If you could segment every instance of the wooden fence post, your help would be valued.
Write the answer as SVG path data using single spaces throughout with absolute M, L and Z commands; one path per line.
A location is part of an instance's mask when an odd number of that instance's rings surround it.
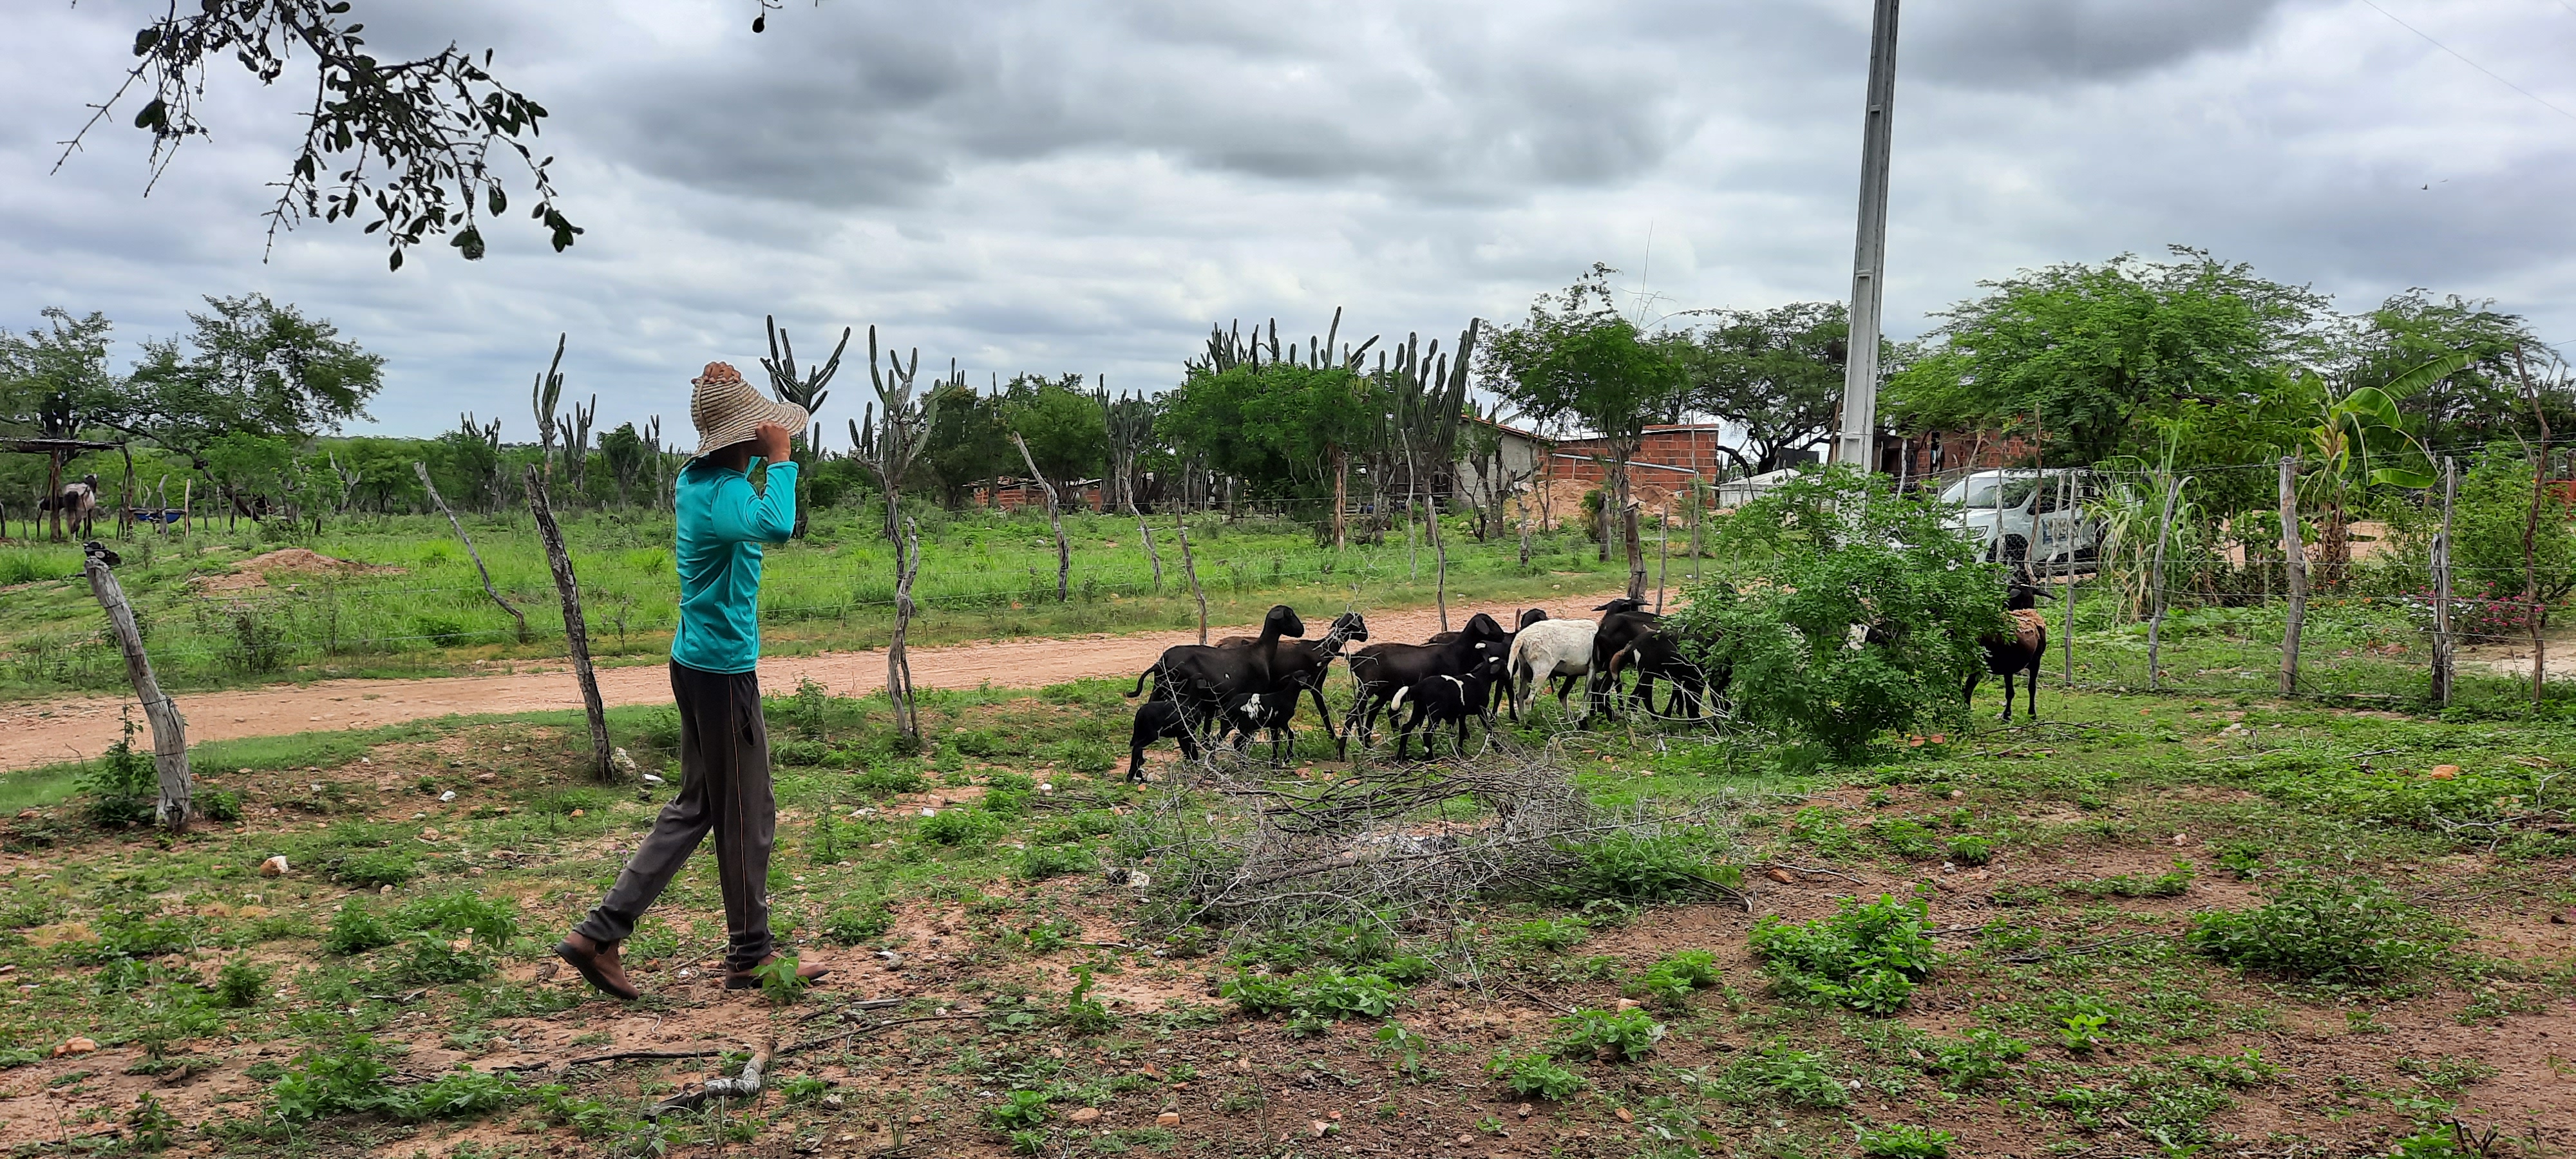
M 2148 687 L 2151 692 L 2159 687 L 2160 627 L 2165 608 L 2164 565 L 2168 536 L 2181 482 L 2179 477 L 2169 478 L 2157 543 L 2150 570 L 2150 597 L 2152 601 L 2148 629 Z
M 193 816 L 193 781 L 189 763 L 184 720 L 177 706 L 159 687 L 130 606 L 110 568 L 118 560 L 115 554 L 94 540 L 84 546 L 84 570 L 94 595 L 105 611 L 124 658 L 133 687 L 152 728 L 158 788 L 155 821 L 170 830 L 184 832 Z
M 499 594 L 475 545 L 432 481 L 424 463 L 415 460 L 415 470 L 428 496 L 449 519 L 453 529 L 466 548 L 480 575 L 484 589 L 490 598 L 512 616 L 517 625 L 517 641 L 525 644 L 529 639 L 529 633 L 523 613 Z
M 2064 553 L 2066 557 L 2063 592 L 2063 622 L 2060 635 L 2065 687 L 2073 688 L 2074 665 L 2072 656 L 2076 592 L 2076 566 L 2071 530 Z M 2072 522 L 2080 525 L 2082 518 L 2080 507 L 2081 491 L 2076 487 L 2073 475 L 2062 476 L 2060 507 Z M 2097 558 L 2096 569 L 2098 577 L 2100 544 L 2095 547 Z
M 2282 550 L 2284 555 L 2287 601 L 2281 659 L 2280 691 L 2284 696 L 2294 694 L 2298 671 L 2299 645 L 2308 588 L 2306 562 L 2298 520 L 2295 457 L 2286 455 L 2280 459 L 2278 471 Z
M 536 464 L 526 467 L 525 480 L 530 504 L 560 594 L 567 643 L 585 705 L 594 754 L 594 776 L 603 781 L 613 780 L 612 751 L 604 715 L 604 705 L 591 659 L 575 573 L 558 526 L 551 510 L 545 477 Z
M 1202 645 L 1207 644 L 1208 630 L 1208 616 L 1205 595 L 1195 568 L 1186 528 L 1186 511 L 1176 513 L 1177 538 L 1181 549 L 1184 570 L 1197 604 L 1198 612 L 1198 642 Z
M 1059 555 L 1058 599 L 1061 604 L 1068 598 L 1069 582 L 1069 546 L 1061 518 L 1057 493 L 1051 482 L 1039 471 L 1023 438 L 1015 431 L 1011 436 L 1031 474 L 1040 484 L 1046 500 L 1046 509 L 1055 537 Z
M 2443 461 L 2443 501 L 2441 529 L 2433 541 L 2430 562 L 2433 585 L 2434 638 L 2433 645 L 2432 694 L 2438 704 L 2448 708 L 2452 698 L 2453 672 L 2451 542 L 2453 510 L 2457 482 L 2455 461 L 2446 456 Z

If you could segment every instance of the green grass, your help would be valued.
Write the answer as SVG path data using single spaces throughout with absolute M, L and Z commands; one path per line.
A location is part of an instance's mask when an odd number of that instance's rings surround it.
M 181 689 L 283 679 L 449 672 L 478 659 L 561 656 L 563 627 L 550 572 L 524 511 L 465 520 L 498 588 L 525 612 L 532 639 L 519 642 L 512 620 L 486 597 L 470 560 L 440 517 L 359 515 L 327 523 L 322 535 L 271 541 L 246 524 L 231 534 L 124 540 L 119 577 L 139 614 L 162 682 Z M 924 510 L 915 642 L 1181 627 L 1197 620 L 1169 515 L 1155 524 L 1165 575 L 1158 591 L 1134 520 L 1081 514 L 1066 518 L 1073 567 L 1067 600 L 1057 601 L 1055 543 L 1042 515 Z M 1379 543 L 1335 552 L 1301 522 L 1251 515 L 1192 515 L 1191 545 L 1214 623 L 1248 622 L 1282 599 L 1310 609 L 1430 603 L 1436 570 L 1428 545 L 1408 546 L 1401 526 Z M 828 508 L 812 514 L 808 537 L 766 552 L 761 613 L 768 652 L 882 646 L 892 619 L 891 547 L 875 532 L 874 509 Z M 0 548 L 0 576 L 26 577 L 0 596 L 0 696 L 121 688 L 124 668 L 82 581 L 77 549 L 38 545 Z M 677 610 L 669 517 L 645 512 L 563 513 L 595 656 L 647 660 L 666 653 Z M 1620 574 L 1576 534 L 1542 534 L 1530 569 L 1519 566 L 1517 539 L 1478 544 L 1453 522 L 1447 534 L 1452 599 L 1506 599 L 1615 584 Z M 350 576 L 278 575 L 272 587 L 213 592 L 202 587 L 254 554 L 289 546 L 400 571 Z

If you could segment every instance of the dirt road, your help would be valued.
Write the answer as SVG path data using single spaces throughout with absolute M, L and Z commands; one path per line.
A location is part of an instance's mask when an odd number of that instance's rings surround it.
M 497 675 L 398 680 L 332 680 L 305 685 L 187 694 L 176 696 L 193 742 L 377 726 L 443 716 L 574 709 L 582 702 L 568 663 L 562 667 Z M 963 644 L 910 650 L 914 684 L 920 688 L 1038 687 L 1079 678 L 1136 675 L 1170 645 L 1196 642 L 1195 631 Z M 0 770 L 14 770 L 96 756 L 120 736 L 119 712 L 131 699 L 99 698 L 22 704 L 0 709 Z M 883 688 L 886 672 L 883 650 L 766 658 L 759 669 L 764 689 L 774 694 L 792 690 L 804 679 L 818 680 L 836 694 L 862 694 Z M 599 670 L 602 696 L 611 706 L 670 702 L 667 667 L 651 664 Z M 1421 608 L 1367 614 L 1373 641 L 1417 642 L 1440 629 L 1436 610 Z M 1552 616 L 1596 618 L 1590 608 L 1620 593 L 1557 597 L 1543 605 Z M 1211 627 L 1211 637 L 1258 632 L 1258 625 Z M 1502 616 L 1507 608 L 1452 608 L 1453 625 L 1479 609 Z M 1325 624 L 1313 622 L 1308 634 L 1320 634 Z

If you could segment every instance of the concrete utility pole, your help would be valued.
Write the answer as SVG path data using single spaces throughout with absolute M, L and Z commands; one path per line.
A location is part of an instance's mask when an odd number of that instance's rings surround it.
M 1864 470 L 1874 469 L 1885 226 L 1888 191 L 1899 0 L 1875 0 L 1866 103 L 1853 289 L 1850 310 L 1842 425 L 1834 446 L 1834 461 L 1857 464 Z

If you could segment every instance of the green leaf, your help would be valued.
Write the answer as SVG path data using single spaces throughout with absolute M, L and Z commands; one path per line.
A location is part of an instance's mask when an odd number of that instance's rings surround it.
M 465 260 L 472 261 L 480 260 L 486 253 L 486 245 L 476 226 L 468 226 L 457 234 L 450 244 L 459 250 Z
M 497 216 L 505 212 L 507 204 L 505 194 L 501 186 L 496 182 L 488 187 L 487 194 L 487 202 L 491 213 Z
M 143 106 L 134 119 L 134 126 L 138 128 L 157 129 L 166 124 L 166 103 L 157 97 Z

